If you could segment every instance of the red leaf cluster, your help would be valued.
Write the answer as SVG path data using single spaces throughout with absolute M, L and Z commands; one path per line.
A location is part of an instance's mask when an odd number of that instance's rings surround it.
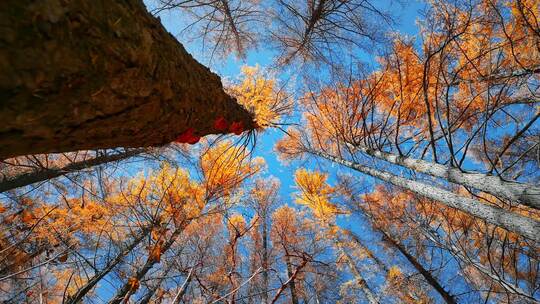
M 236 134 L 236 135 L 240 135 L 244 130 L 244 126 L 242 122 L 234 122 L 230 125 L 229 130 L 230 132 Z
M 214 129 L 218 131 L 225 132 L 226 132 L 228 128 L 228 124 L 227 120 L 224 117 L 220 117 L 216 119 L 214 123 Z
M 175 141 L 179 143 L 182 143 L 195 144 L 199 141 L 201 137 L 195 134 L 195 130 L 193 128 L 189 128 L 178 136 Z

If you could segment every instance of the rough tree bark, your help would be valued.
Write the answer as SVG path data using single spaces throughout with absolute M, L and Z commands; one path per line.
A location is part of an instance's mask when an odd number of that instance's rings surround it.
M 51 0 L 34 1 L 26 0 L 6 0 L 0 2 L 0 121 L 0 159 L 22 155 L 103 148 L 159 146 L 175 140 L 179 135 L 188 133 L 188 142 L 194 137 L 227 132 L 213 128 L 215 120 L 222 117 L 229 123 L 241 122 L 246 130 L 255 128 L 251 114 L 225 93 L 219 77 L 192 58 L 178 41 L 164 29 L 159 20 L 149 14 L 141 0 L 112 1 L 108 0 L 75 0 L 71 1 Z

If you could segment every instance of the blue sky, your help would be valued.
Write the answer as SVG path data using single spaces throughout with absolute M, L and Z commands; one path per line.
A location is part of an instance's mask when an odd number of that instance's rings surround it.
M 281 181 L 280 204 L 294 205 L 294 171 L 300 167 L 305 167 L 309 169 L 322 169 L 329 174 L 329 181 L 332 185 L 338 174 L 349 172 L 349 170 L 334 164 L 311 158 L 305 162 L 296 161 L 290 164 L 285 164 L 278 160 L 277 154 L 273 149 L 275 143 L 284 135 L 280 130 L 270 129 L 259 135 L 253 156 L 261 156 L 266 160 L 267 168 L 265 175 L 277 177 Z M 235 78 L 240 74 L 240 70 L 243 65 L 253 66 L 257 64 L 264 68 L 272 64 L 272 53 L 267 50 L 250 51 L 245 60 L 240 60 L 232 56 L 221 62 L 215 61 L 209 62 L 201 51 L 201 43 L 189 42 L 186 37 L 181 35 L 182 23 L 181 17 L 176 13 L 166 12 L 160 15 L 163 24 L 186 48 L 198 61 L 206 65 L 223 78 Z M 414 36 L 418 30 L 416 22 L 425 6 L 425 2 L 417 1 L 409 1 L 405 4 L 391 3 L 391 11 L 396 12 L 397 23 L 393 30 L 403 35 Z M 338 219 L 338 225 L 353 230 L 364 240 L 370 249 L 384 257 L 390 258 L 375 245 L 374 236 L 364 219 L 355 215 L 351 216 L 343 216 Z M 460 277 L 454 272 L 444 274 L 445 279 L 452 284 L 455 291 L 459 292 L 461 288 L 468 289 Z M 362 181 L 362 186 L 369 190 L 376 182 L 370 177 L 355 174 L 357 181 Z M 295 70 L 290 70 L 289 73 L 277 74 L 279 80 L 289 80 L 290 74 L 294 75 Z M 374 55 L 363 54 L 363 58 L 368 64 L 375 65 Z M 300 117 L 298 113 L 291 119 Z M 434 297 L 438 297 L 437 293 L 432 293 Z M 299 82 L 294 85 L 301 85 Z
M 183 22 L 182 16 L 177 12 L 164 12 L 160 14 L 161 21 L 167 30 L 176 37 L 193 56 L 200 62 L 206 65 L 223 78 L 235 78 L 240 74 L 240 70 L 243 65 L 253 66 L 257 64 L 263 67 L 271 66 L 273 54 L 268 50 L 261 47 L 257 50 L 249 51 L 245 59 L 241 60 L 231 56 L 224 61 L 213 60 L 211 62 L 204 56 L 200 41 L 189 41 L 186 36 L 182 34 Z M 267 175 L 276 176 L 281 182 L 281 197 L 285 202 L 289 202 L 291 193 L 294 189 L 293 175 L 298 166 L 305 166 L 312 169 L 324 164 L 315 160 L 301 163 L 297 162 L 288 166 L 279 161 L 273 149 L 274 144 L 284 134 L 280 131 L 275 129 L 266 131 L 258 137 L 254 156 L 260 156 L 265 158 L 267 165 Z M 403 5 L 393 1 L 379 1 L 380 5 L 388 7 L 396 16 L 397 23 L 394 27 L 394 31 L 411 36 L 417 33 L 416 20 L 425 4 L 420 1 L 408 1 Z M 325 170 L 331 174 L 330 181 L 342 169 L 338 166 L 329 166 L 325 164 Z M 286 81 L 290 77 L 287 73 L 277 74 L 278 79 Z M 366 63 L 374 64 L 374 56 L 364 55 Z M 145 0 L 151 8 L 153 0 Z M 294 75 L 294 69 L 288 72 Z M 300 116 L 294 115 L 292 119 Z M 299 82 L 294 85 L 301 85 Z

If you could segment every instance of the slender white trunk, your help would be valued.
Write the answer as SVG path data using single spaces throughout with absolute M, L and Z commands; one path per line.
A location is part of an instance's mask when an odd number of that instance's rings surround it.
M 190 282 L 191 282 L 193 273 L 195 267 L 193 265 L 190 270 L 184 282 L 180 288 L 174 299 L 173 299 L 171 303 L 173 304 L 177 304 L 180 303 L 185 293 L 186 292 Z
M 367 155 L 422 173 L 441 178 L 453 183 L 473 188 L 493 195 L 497 197 L 506 199 L 536 209 L 540 210 L 540 187 L 528 184 L 502 180 L 500 177 L 474 172 L 464 172 L 457 168 L 449 167 L 440 164 L 418 159 L 401 156 L 377 150 L 367 148 L 363 146 L 355 146 L 355 148 Z
M 356 265 L 353 261 L 351 257 L 347 254 L 343 248 L 342 244 L 337 240 L 334 241 L 339 253 L 343 256 L 353 275 L 355 279 L 355 282 L 362 291 L 366 297 L 366 298 L 370 304 L 379 304 L 377 297 L 370 288 L 358 269 Z
M 494 206 L 486 205 L 474 199 L 464 197 L 443 189 L 389 173 L 346 160 L 318 151 L 311 150 L 309 152 L 363 173 L 390 183 L 394 185 L 411 191 L 422 196 L 435 200 L 445 205 L 467 213 L 485 221 L 489 223 L 513 232 L 535 241 L 540 242 L 540 222 L 531 218 L 526 217 Z
M 348 229 L 340 228 L 339 227 L 339 231 L 343 233 L 343 235 L 347 236 L 352 242 L 366 254 L 368 258 L 375 262 L 375 263 L 382 271 L 387 272 L 389 271 L 388 267 L 376 256 L 374 254 L 354 232 Z

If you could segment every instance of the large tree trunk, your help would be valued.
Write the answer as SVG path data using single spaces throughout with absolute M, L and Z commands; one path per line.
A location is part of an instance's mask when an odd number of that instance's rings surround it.
M 177 40 L 164 29 L 159 20 L 149 14 L 141 0 L 74 0 L 70 1 L 52 0 L 33 1 L 27 0 L 5 0 L 0 2 L 0 121 L 0 159 L 22 155 L 103 148 L 159 146 L 171 142 L 183 134 L 183 141 L 192 142 L 199 136 L 228 131 L 215 129 L 214 122 L 222 116 L 228 123 L 241 122 L 244 129 L 252 129 L 254 125 L 251 115 L 223 90 L 220 78 L 191 57 Z
M 356 145 L 355 148 L 368 155 L 418 172 L 441 178 L 453 183 L 477 189 L 501 198 L 516 202 L 535 209 L 540 210 L 540 187 L 532 185 L 510 181 L 503 180 L 499 177 L 475 172 L 465 172 L 457 168 L 449 167 L 436 163 L 397 155 Z
M 474 199 L 464 197 L 438 187 L 430 185 L 382 171 L 327 154 L 323 152 L 319 151 L 310 150 L 309 153 L 322 157 L 334 162 L 387 182 L 425 197 L 439 202 L 445 205 L 459 210 L 486 221 L 491 224 L 516 233 L 532 240 L 540 242 L 540 222 L 532 218 L 520 215 L 504 209 L 489 205 L 484 204 Z

